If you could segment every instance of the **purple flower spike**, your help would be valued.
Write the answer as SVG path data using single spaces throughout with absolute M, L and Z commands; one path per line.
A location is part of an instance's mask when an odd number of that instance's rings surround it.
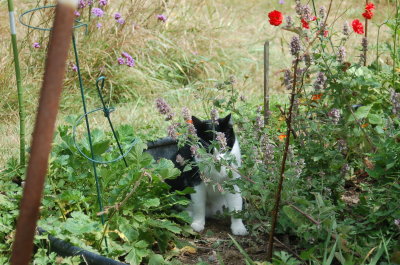
M 89 6 L 93 5 L 93 0 L 88 0 L 87 5 Z
M 71 67 L 72 71 L 77 72 L 78 70 L 78 68 L 74 63 Z
M 102 9 L 98 8 L 93 8 L 92 10 L 92 14 L 98 17 L 102 17 L 104 15 L 104 11 Z
M 161 14 L 159 15 L 157 15 L 157 19 L 160 21 L 164 22 L 164 24 L 167 20 L 167 17 L 165 15 Z
M 121 65 L 125 64 L 125 59 L 121 57 L 119 58 L 118 59 L 118 63 Z
M 83 0 L 79 0 L 78 7 L 80 9 L 84 9 L 82 8 L 86 7 L 87 3 Z
M 283 0 L 279 0 L 279 4 L 284 4 L 286 2 Z
M 126 52 L 122 52 L 121 54 L 124 58 L 125 56 L 125 61 L 127 66 L 130 67 L 134 67 L 135 65 L 135 60 L 133 59 L 131 55 Z
M 102 27 L 102 23 L 97 23 L 96 27 L 99 29 Z
M 81 15 L 80 12 L 76 11 L 74 11 L 74 15 L 77 17 L 79 17 Z
M 36 43 L 33 43 L 32 47 L 33 45 L 33 48 L 37 48 L 36 49 L 41 47 L 39 43 L 38 42 L 34 42 Z
M 126 63 L 128 67 L 134 67 L 135 65 L 135 61 L 132 57 L 131 59 L 127 59 L 127 62 Z
M 122 17 L 120 13 L 118 12 L 114 14 L 114 18 L 117 20 L 121 18 Z
M 108 3 L 108 1 L 106 0 L 99 0 L 99 5 L 102 6 L 106 6 Z
M 121 18 L 117 20 L 118 23 L 122 25 L 125 24 L 125 20 L 122 18 Z

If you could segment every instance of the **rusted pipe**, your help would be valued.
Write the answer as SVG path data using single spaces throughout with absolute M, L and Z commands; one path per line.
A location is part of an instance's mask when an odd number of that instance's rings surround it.
M 56 9 L 54 24 L 50 39 L 43 82 L 40 97 L 38 110 L 31 148 L 31 152 L 26 177 L 26 182 L 20 207 L 20 214 L 18 218 L 15 240 L 12 251 L 11 264 L 16 265 L 24 265 L 29 264 L 32 255 L 34 234 L 39 213 L 39 208 L 42 196 L 44 183 L 48 165 L 48 160 L 54 133 L 55 124 L 64 77 L 67 57 L 72 35 L 72 30 L 74 19 L 74 11 L 77 6 L 77 0 L 59 0 Z

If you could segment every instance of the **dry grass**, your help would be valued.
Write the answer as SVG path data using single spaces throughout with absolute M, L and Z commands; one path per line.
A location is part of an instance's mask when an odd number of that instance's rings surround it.
M 189 105 L 193 112 L 204 117 L 208 111 L 209 103 L 216 95 L 213 89 L 216 82 L 225 80 L 231 75 L 235 75 L 239 82 L 237 88 L 256 104 L 261 104 L 262 78 L 262 47 L 266 39 L 271 40 L 271 87 L 275 101 L 284 101 L 279 72 L 290 63 L 287 46 L 292 34 L 268 25 L 267 12 L 275 8 L 294 15 L 293 2 L 288 0 L 283 6 L 278 5 L 278 1 L 243 0 L 181 0 L 169 1 L 147 0 L 133 0 L 129 1 L 112 1 L 106 13 L 111 14 L 120 10 L 128 22 L 124 27 L 118 27 L 111 16 L 102 20 L 103 27 L 100 31 L 95 28 L 96 18 L 89 27 L 90 35 L 84 35 L 81 29 L 77 31 L 81 65 L 90 108 L 99 106 L 94 90 L 94 80 L 103 73 L 108 77 L 106 93 L 112 95 L 110 102 L 118 107 L 113 117 L 116 124 L 132 124 L 140 133 L 153 137 L 161 136 L 165 125 L 153 107 L 155 98 L 161 96 L 167 99 L 179 113 L 182 106 Z M 0 91 L 2 95 L 0 119 L 0 168 L 10 157 L 18 155 L 18 118 L 17 101 L 9 35 L 7 9 L 5 1 L 0 1 L 0 47 L 2 56 L 0 60 Z M 34 50 L 30 45 L 36 41 L 40 41 L 44 47 L 49 35 L 44 32 L 30 31 L 18 24 L 17 29 L 20 48 L 20 56 L 28 115 L 27 122 L 28 135 L 30 135 L 34 119 L 43 68 L 45 48 Z M 62 123 L 65 116 L 82 112 L 75 73 L 68 69 L 58 123 Z M 334 0 L 329 24 L 334 26 L 330 31 L 330 35 L 340 30 L 344 20 L 359 17 L 362 6 L 358 0 L 345 1 Z M 128 51 L 137 59 L 137 67 L 131 68 L 117 65 L 116 59 L 121 51 Z M 375 23 L 381 23 L 393 13 L 389 0 L 380 0 Z M 40 0 L 37 4 L 16 2 L 16 15 L 44 2 Z M 349 54 L 355 56 L 358 52 L 356 48 L 360 40 L 360 36 L 352 36 L 350 40 Z M 154 15 L 164 12 L 169 17 L 166 24 L 157 22 Z M 376 40 L 376 26 L 371 26 L 370 38 Z M 316 0 L 316 5 L 328 5 L 328 0 Z M 38 18 L 33 18 L 32 23 L 44 22 Z M 72 52 L 69 61 L 73 62 Z

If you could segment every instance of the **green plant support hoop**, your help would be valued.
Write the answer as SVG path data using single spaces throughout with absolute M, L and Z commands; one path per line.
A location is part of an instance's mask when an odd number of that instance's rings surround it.
M 102 107 L 89 111 L 87 109 L 84 88 L 79 63 L 79 57 L 74 34 L 72 35 L 72 41 L 79 84 L 83 109 L 83 115 L 78 118 L 73 128 L 73 140 L 78 152 L 91 162 L 92 164 L 95 179 L 97 198 L 100 213 L 104 211 L 101 187 L 96 166 L 98 164 L 107 164 L 123 160 L 125 165 L 128 167 L 127 161 L 125 159 L 126 156 L 137 142 L 133 140 L 125 153 L 123 151 L 110 117 L 110 114 L 115 108 L 107 108 L 101 91 L 104 87 L 105 77 L 101 77 L 96 80 L 96 86 L 98 94 Z M 98 111 L 103 111 L 104 115 L 107 120 L 116 142 L 120 153 L 120 156 L 115 159 L 108 161 L 102 161 L 95 159 L 93 148 L 93 144 L 91 135 L 90 124 L 88 117 L 91 114 Z M 86 128 L 90 150 L 90 157 L 85 154 L 78 146 L 76 140 L 76 128 L 84 118 L 85 120 Z M 20 23 L 25 26 L 32 29 L 44 31 L 51 31 L 53 28 L 44 28 L 32 26 L 23 22 L 23 17 L 28 14 L 42 9 L 55 8 L 55 5 L 50 5 L 32 9 L 25 12 L 20 15 L 19 20 Z M 76 19 L 76 24 L 73 28 L 75 29 L 85 27 L 85 31 L 87 34 L 88 25 L 77 20 Z M 104 215 L 101 215 L 101 221 L 104 227 L 105 221 Z M 108 249 L 107 238 L 105 238 L 105 242 L 106 252 Z

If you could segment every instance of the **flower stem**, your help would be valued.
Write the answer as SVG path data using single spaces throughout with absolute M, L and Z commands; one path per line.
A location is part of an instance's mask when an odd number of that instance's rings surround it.
M 368 36 L 368 20 L 369 19 L 365 18 L 365 36 L 366 40 Z M 364 51 L 364 66 L 368 65 L 367 64 L 367 49 L 365 46 L 363 53 Z M 366 0 L 366 5 L 368 4 L 368 0 Z
M 297 55 L 295 60 L 294 67 L 294 74 L 293 85 L 291 93 L 289 112 L 289 116 L 286 120 L 287 128 L 285 143 L 284 151 L 281 165 L 279 182 L 278 183 L 278 189 L 275 196 L 275 203 L 272 214 L 272 219 L 271 230 L 269 234 L 269 239 L 267 249 L 267 261 L 271 261 L 272 257 L 275 230 L 278 216 L 280 203 L 283 184 L 285 168 L 286 168 L 286 162 L 288 154 L 290 139 L 291 128 L 293 108 L 296 92 L 297 70 L 299 62 L 299 56 Z

